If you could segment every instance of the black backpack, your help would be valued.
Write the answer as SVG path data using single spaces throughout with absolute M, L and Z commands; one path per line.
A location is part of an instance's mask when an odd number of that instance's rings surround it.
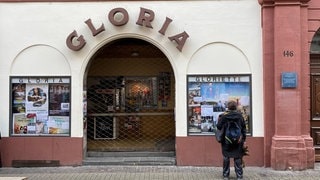
M 236 121 L 230 120 L 227 123 L 227 125 L 225 131 L 225 144 L 232 145 L 234 145 L 239 144 L 242 138 L 241 128 L 240 127 Z

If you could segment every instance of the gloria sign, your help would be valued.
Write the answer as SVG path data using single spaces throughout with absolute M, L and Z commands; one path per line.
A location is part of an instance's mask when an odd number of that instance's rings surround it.
M 109 12 L 108 17 L 110 23 L 115 26 L 123 26 L 127 24 L 129 20 L 129 15 L 127 11 L 123 8 L 117 8 L 113 9 Z M 86 44 L 86 41 L 83 35 L 78 36 L 78 34 L 76 30 L 73 31 L 73 32 L 69 34 L 66 40 L 66 45 L 67 43 L 68 48 L 74 51 L 78 51 L 82 49 Z M 136 24 L 140 26 L 144 26 L 148 28 L 153 28 L 151 23 L 154 19 L 155 15 L 153 11 L 149 9 L 146 9 L 141 7 L 140 9 L 140 13 L 137 21 L 136 20 Z M 176 48 L 180 51 L 182 51 L 182 49 L 185 43 L 189 36 L 185 31 L 183 32 L 169 37 L 167 38 L 171 41 L 175 41 L 177 44 Z M 103 23 L 99 28 L 98 26 L 98 28 L 93 25 L 91 19 L 89 19 L 85 21 L 85 22 L 89 28 L 92 33 L 93 37 L 105 31 L 105 28 Z M 158 32 L 163 35 L 165 35 L 167 29 L 172 21 L 173 20 L 167 17 L 162 26 L 161 28 Z M 116 18 L 120 16 L 122 17 L 120 18 Z

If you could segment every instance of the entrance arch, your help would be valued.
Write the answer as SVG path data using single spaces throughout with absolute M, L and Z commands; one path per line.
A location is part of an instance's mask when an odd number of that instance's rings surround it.
M 87 66 L 84 81 L 87 100 L 86 125 L 86 156 L 95 152 L 128 152 L 175 152 L 175 119 L 173 110 L 175 106 L 175 81 L 173 69 L 168 59 L 163 52 L 149 42 L 134 38 L 122 38 L 111 42 L 100 48 L 91 58 Z

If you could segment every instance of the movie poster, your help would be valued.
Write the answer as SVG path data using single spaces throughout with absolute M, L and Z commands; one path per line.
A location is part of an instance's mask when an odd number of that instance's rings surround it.
M 33 118 L 27 118 L 25 114 L 26 113 L 15 113 L 14 115 L 13 113 L 14 134 L 27 134 L 27 130 L 28 124 L 35 122 Z
M 41 112 L 45 114 L 48 114 L 48 84 L 26 84 L 26 92 L 27 96 L 26 107 L 26 113 L 36 113 Z
M 54 115 L 61 116 L 69 116 L 70 112 L 69 113 L 70 105 L 70 85 L 68 84 L 50 84 L 49 87 L 50 88 L 49 93 L 49 114 L 50 116 Z
M 26 86 L 25 84 L 15 83 L 16 84 L 12 84 L 12 99 L 13 97 L 12 106 L 12 112 L 15 113 L 25 113 L 26 111 L 25 103 L 26 101 Z
M 46 124 L 46 127 L 49 134 L 68 134 L 70 130 L 69 116 L 50 116 L 49 119 Z

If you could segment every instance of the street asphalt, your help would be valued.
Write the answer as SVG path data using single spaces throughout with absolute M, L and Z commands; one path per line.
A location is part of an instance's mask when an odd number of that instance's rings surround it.
M 176 166 L 78 166 L 76 167 L 44 167 L 22 168 L 0 168 L 0 180 L 19 180 L 23 179 L 32 180 L 197 180 L 222 179 L 222 167 L 216 167 Z M 255 179 L 259 180 L 264 179 L 268 179 L 277 180 L 282 179 L 286 180 L 304 179 L 309 180 L 313 179 L 316 180 L 320 179 L 320 163 L 316 163 L 314 169 L 310 169 L 299 171 L 290 170 L 282 171 L 277 171 L 270 168 L 262 167 L 244 167 L 244 179 Z M 234 170 L 232 167 L 230 176 L 230 180 L 236 179 Z

